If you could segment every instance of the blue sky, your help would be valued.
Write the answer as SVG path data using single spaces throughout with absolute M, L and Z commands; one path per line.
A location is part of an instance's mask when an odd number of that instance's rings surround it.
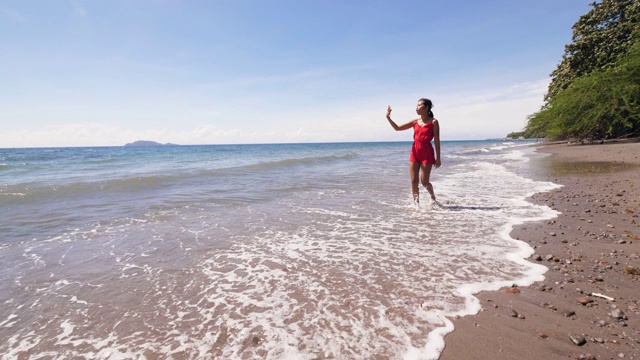
M 443 140 L 484 139 L 505 136 L 508 132 L 521 130 L 528 115 L 540 109 L 550 74 L 561 60 L 565 44 L 571 42 L 571 26 L 589 9 L 590 0 L 434 0 L 412 1 L 256 0 L 182 1 L 160 0 L 60 1 L 0 0 L 0 147 L 121 145 L 136 140 L 194 144 L 412 140 L 411 131 L 395 133 L 383 117 L 388 104 L 394 109 L 392 116 L 399 124 L 415 118 L 415 104 L 421 96 L 433 100 L 435 117 L 440 121 Z

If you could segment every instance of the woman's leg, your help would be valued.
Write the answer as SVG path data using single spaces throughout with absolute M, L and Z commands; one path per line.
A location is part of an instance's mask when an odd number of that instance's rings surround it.
M 431 164 L 424 164 L 420 166 L 422 171 L 421 178 L 421 182 L 424 187 L 425 185 L 425 187 L 431 196 L 431 199 L 435 201 L 436 197 L 431 183 L 430 182 L 430 173 L 432 169 L 433 165 Z
M 416 162 L 410 162 L 410 176 L 414 203 L 419 203 L 419 178 L 420 164 Z

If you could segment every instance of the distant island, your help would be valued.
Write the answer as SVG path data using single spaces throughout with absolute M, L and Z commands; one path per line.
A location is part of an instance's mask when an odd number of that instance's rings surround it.
M 134 142 L 125 144 L 124 146 L 129 147 L 139 147 L 160 146 L 179 146 L 176 144 L 169 143 L 163 144 L 154 141 L 150 141 L 140 140 Z

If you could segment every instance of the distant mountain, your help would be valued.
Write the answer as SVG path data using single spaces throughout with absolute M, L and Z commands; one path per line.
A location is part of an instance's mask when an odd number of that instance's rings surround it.
M 148 141 L 140 140 L 134 142 L 125 144 L 124 146 L 131 147 L 139 147 L 160 146 L 177 146 L 177 144 L 168 143 L 164 144 L 159 143 L 154 141 Z

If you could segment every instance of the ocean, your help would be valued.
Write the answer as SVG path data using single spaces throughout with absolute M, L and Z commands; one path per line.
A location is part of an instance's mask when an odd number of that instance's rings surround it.
M 4 359 L 427 359 L 436 359 L 444 345 L 444 335 L 454 329 L 449 318 L 475 313 L 481 308 L 473 293 L 515 284 L 523 286 L 542 279 L 546 267 L 524 260 L 534 252 L 531 247 L 508 236 L 514 224 L 554 218 L 556 211 L 526 201 L 527 196 L 559 187 L 526 177 L 531 157 L 541 157 L 527 141 L 442 141 L 442 168 L 432 170 L 431 180 L 439 202 L 434 204 L 422 187 L 420 205 L 413 205 L 408 170 L 410 142 L 128 147 L 0 149 L 0 356 Z

